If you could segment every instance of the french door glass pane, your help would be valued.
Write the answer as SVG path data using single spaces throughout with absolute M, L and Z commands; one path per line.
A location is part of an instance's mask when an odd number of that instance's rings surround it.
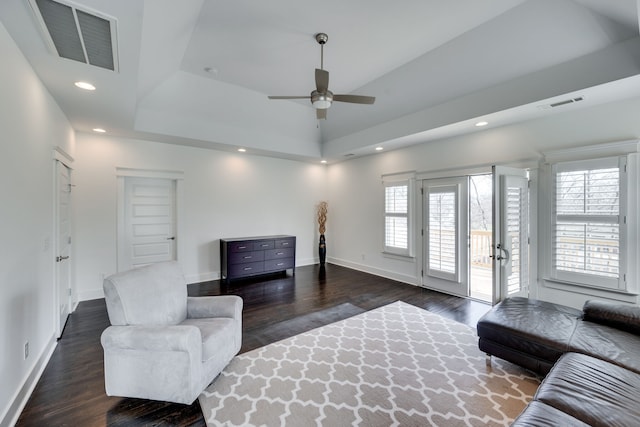
M 457 257 L 456 202 L 456 192 L 437 192 L 429 194 L 429 269 L 446 273 L 455 274 L 457 269 Z

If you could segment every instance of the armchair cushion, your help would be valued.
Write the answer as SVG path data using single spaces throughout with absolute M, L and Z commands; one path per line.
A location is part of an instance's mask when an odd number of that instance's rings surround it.
M 211 318 L 209 319 L 186 319 L 181 326 L 191 326 L 195 327 L 199 330 L 199 334 L 201 338 L 199 345 L 202 349 L 202 361 L 205 362 L 218 354 L 221 348 L 236 348 L 237 343 L 234 325 L 234 320 L 230 318 Z

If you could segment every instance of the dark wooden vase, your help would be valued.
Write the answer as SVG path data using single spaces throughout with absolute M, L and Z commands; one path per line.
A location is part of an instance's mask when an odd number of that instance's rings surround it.
M 325 263 L 326 259 L 326 245 L 324 233 L 320 235 L 319 244 L 319 254 L 320 264 L 322 267 Z

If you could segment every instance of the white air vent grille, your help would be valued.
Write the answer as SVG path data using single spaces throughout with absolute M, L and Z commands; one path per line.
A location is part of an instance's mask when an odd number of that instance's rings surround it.
M 116 27 L 115 19 L 80 9 L 73 4 L 50 0 L 30 0 L 34 11 L 42 26 L 45 39 L 52 51 L 61 57 L 81 62 L 117 72 Z
M 583 99 L 583 97 L 578 97 L 570 99 L 569 99 L 557 102 L 550 104 L 550 107 L 554 108 L 557 107 L 582 101 Z

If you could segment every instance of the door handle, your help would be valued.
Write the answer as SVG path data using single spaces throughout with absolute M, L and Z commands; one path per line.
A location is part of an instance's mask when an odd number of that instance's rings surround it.
M 60 262 L 64 260 L 69 259 L 69 256 L 57 256 L 56 258 L 56 262 Z
M 165 240 L 175 240 L 175 238 L 173 235 L 172 237 L 169 237 Z
M 509 252 L 501 245 L 503 244 L 497 244 L 496 248 L 498 251 L 497 255 L 490 255 L 490 258 L 494 258 L 499 261 L 504 260 L 508 260 L 509 258 Z M 505 254 L 505 256 L 502 256 L 503 251 Z

